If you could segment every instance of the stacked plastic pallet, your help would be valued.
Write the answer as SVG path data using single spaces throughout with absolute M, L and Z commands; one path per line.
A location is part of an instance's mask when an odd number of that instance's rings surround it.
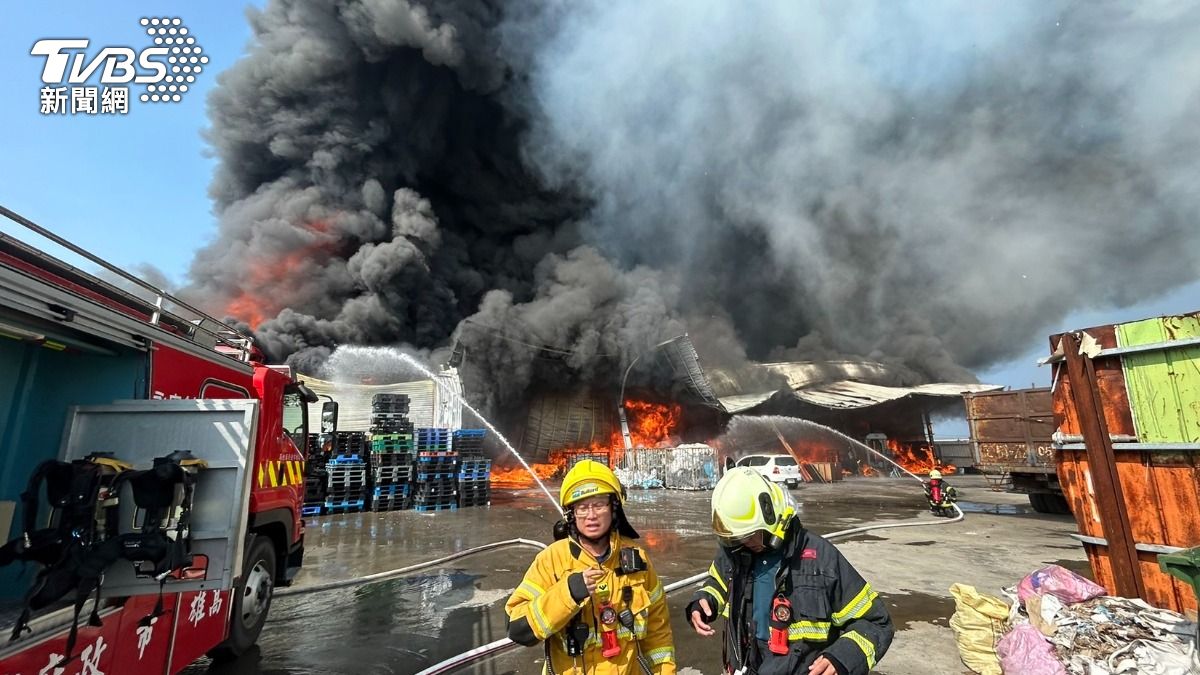
M 410 399 L 406 394 L 391 394 L 381 393 L 373 396 L 372 401 L 371 426 L 370 431 L 373 436 L 400 434 L 411 435 L 414 427 L 408 418 Z
M 407 508 L 411 497 L 415 455 L 415 451 L 411 435 L 391 434 L 373 437 L 370 459 L 372 486 L 372 511 L 393 511 Z
M 372 397 L 371 429 L 372 433 L 370 459 L 372 510 L 377 512 L 407 509 L 411 499 L 413 466 L 415 458 L 415 448 L 412 436 L 412 424 L 407 418 L 410 400 L 407 395 L 382 393 Z
M 368 451 L 368 438 L 366 433 L 355 431 L 339 431 L 334 435 L 332 457 L 357 458 L 364 461 Z
M 320 451 L 319 440 L 320 434 L 309 434 L 305 470 L 305 494 L 302 509 L 302 516 L 313 516 L 320 515 L 325 512 L 325 501 L 328 491 L 327 457 Z
M 461 429 L 453 432 L 451 449 L 458 453 L 461 459 L 474 458 L 481 458 L 485 455 L 483 445 L 486 431 L 483 429 Z
M 337 432 L 333 440 L 333 457 L 327 461 L 327 493 L 325 501 L 325 513 L 338 513 L 362 511 L 365 506 L 368 489 L 367 478 L 367 438 L 364 432 Z
M 491 469 L 491 460 L 478 458 L 470 459 L 463 458 L 458 471 L 458 503 L 460 507 L 483 506 L 490 504 L 490 490 L 489 485 Z
M 458 506 L 457 498 L 458 488 L 457 476 L 458 466 L 458 454 L 450 450 L 451 435 L 448 429 L 428 428 L 417 428 L 415 432 L 417 455 L 413 493 L 413 510 L 421 511 L 455 510 Z

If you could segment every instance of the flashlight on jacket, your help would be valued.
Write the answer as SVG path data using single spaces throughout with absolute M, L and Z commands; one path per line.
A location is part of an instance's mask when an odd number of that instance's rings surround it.
M 777 595 L 772 604 L 769 625 L 770 629 L 768 646 L 771 653 L 778 655 L 786 655 L 788 651 L 788 628 L 792 620 L 792 609 L 790 601 L 784 595 Z
M 618 613 L 611 603 L 611 589 L 608 581 L 600 581 L 596 587 L 596 603 L 599 613 L 602 653 L 603 658 L 611 658 L 620 654 L 621 650 L 617 636 Z

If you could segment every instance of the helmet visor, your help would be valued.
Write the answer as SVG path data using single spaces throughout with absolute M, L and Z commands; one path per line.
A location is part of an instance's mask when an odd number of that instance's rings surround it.
M 728 548 L 737 548 L 742 546 L 760 536 L 761 530 L 757 529 L 749 532 L 734 533 L 725 523 L 718 513 L 713 514 L 712 528 L 718 539 L 721 546 Z

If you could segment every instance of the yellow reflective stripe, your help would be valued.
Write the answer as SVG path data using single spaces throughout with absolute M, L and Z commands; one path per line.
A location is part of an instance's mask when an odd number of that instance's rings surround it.
M 710 565 L 708 573 L 710 577 L 717 581 L 724 593 L 728 595 L 728 588 L 723 580 L 721 575 L 716 568 L 715 563 Z
M 664 595 L 664 590 L 661 581 L 649 595 L 649 602 L 653 604 L 663 599 Z
M 269 481 L 271 487 L 278 487 L 278 482 L 276 462 L 268 462 L 267 466 Z
M 831 623 L 822 621 L 802 621 L 789 624 L 788 631 L 788 637 L 789 641 L 807 640 L 824 641 L 828 639 Z
M 300 469 L 300 462 L 296 461 L 291 461 L 290 464 L 292 471 L 292 477 L 293 483 L 298 485 L 303 482 Z
M 716 603 L 714 609 L 720 611 L 721 616 L 728 616 L 725 605 L 725 601 L 721 597 L 721 592 L 715 589 L 711 586 L 705 586 L 699 591 L 703 593 L 708 593 L 709 596 L 713 598 L 713 602 Z
M 257 480 L 258 488 L 263 489 L 265 486 L 265 472 L 264 465 L 260 464 L 257 469 Z
M 858 594 L 841 610 L 832 614 L 833 624 L 841 626 L 850 621 L 862 617 L 870 608 L 877 595 L 871 588 L 869 583 L 864 585 Z
M 534 582 L 528 579 L 524 579 L 521 585 L 530 587 L 533 592 L 535 597 L 545 594 L 545 590 Z
M 530 582 L 524 581 L 518 588 L 516 592 L 529 600 L 534 600 L 538 597 L 543 594 L 539 588 Z
M 551 635 L 550 625 L 548 621 L 542 613 L 537 601 L 535 600 L 530 603 L 534 618 L 542 632 L 542 634 L 547 636 Z
M 675 651 L 673 647 L 663 647 L 646 652 L 645 656 L 651 663 L 657 665 L 674 661 L 675 657 Z
M 868 670 L 872 669 L 876 662 L 875 655 L 875 649 L 873 643 L 865 637 L 855 631 L 849 631 L 841 637 L 850 639 L 858 646 L 865 656 Z

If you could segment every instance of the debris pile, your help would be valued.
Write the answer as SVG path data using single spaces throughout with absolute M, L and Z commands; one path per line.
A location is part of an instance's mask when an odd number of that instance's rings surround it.
M 1004 591 L 1009 600 L 978 593 L 974 588 L 957 584 L 950 589 L 956 600 L 956 612 L 950 623 L 957 636 L 961 659 L 973 672 L 984 674 L 1021 673 L 1028 675 L 1134 675 L 1144 673 L 1160 675 L 1186 675 L 1200 672 L 1196 624 L 1176 612 L 1155 608 L 1141 600 L 1109 596 L 1098 585 L 1055 564 L 1030 573 L 1016 588 Z

